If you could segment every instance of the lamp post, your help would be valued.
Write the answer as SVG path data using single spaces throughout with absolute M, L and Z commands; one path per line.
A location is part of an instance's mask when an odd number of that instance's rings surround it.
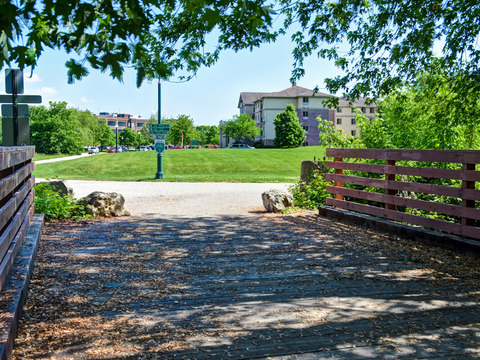
M 118 123 L 116 123 L 115 127 L 116 137 L 116 142 L 115 151 L 117 154 L 118 150 Z
M 140 145 L 141 137 L 140 130 L 138 133 L 138 149 L 140 152 L 140 147 L 141 143 Z
M 157 171 L 155 177 L 155 179 L 164 179 L 163 167 L 162 160 L 162 154 L 158 152 L 157 157 Z M 161 124 L 161 82 L 159 79 L 158 84 L 158 124 Z

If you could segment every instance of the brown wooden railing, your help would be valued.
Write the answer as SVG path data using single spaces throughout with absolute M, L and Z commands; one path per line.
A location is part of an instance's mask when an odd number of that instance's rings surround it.
M 34 146 L 24 146 L 22 147 L 0 147 L 0 262 L 0 286 L 2 289 L 16 255 L 21 245 L 34 212 L 34 189 L 33 191 L 34 179 L 32 173 L 34 169 L 34 164 L 32 161 L 34 154 Z
M 432 229 L 476 239 L 480 239 L 480 209 L 476 209 L 476 201 L 480 201 L 480 191 L 475 189 L 475 183 L 480 181 L 480 172 L 475 168 L 480 162 L 480 151 L 385 149 L 348 149 L 330 148 L 326 150 L 326 158 L 334 158 L 334 161 L 326 161 L 326 167 L 334 169 L 334 174 L 326 174 L 326 180 L 335 182 L 333 186 L 327 186 L 327 192 L 334 194 L 334 198 L 327 198 L 326 204 L 331 206 Z M 416 199 L 414 194 L 428 194 L 456 198 L 458 205 Z M 448 216 L 459 220 L 454 222 L 404 212 L 406 208 Z M 442 179 L 459 180 L 461 187 L 432 184 L 431 179 Z M 456 169 L 425 166 L 425 163 L 444 163 L 457 164 Z M 345 170 L 371 173 L 374 177 L 358 176 L 358 174 L 344 174 Z M 414 182 L 407 176 L 430 180 L 427 182 Z M 376 160 L 377 164 L 365 163 L 370 160 Z M 356 162 L 348 162 L 347 159 L 357 159 Z M 344 184 L 351 184 L 348 189 Z

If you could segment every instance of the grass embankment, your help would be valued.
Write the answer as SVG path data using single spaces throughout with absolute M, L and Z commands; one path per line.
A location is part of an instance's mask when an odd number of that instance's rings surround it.
M 322 158 L 325 153 L 325 149 L 321 147 L 301 147 L 292 149 L 208 149 L 168 150 L 163 156 L 163 171 L 165 175 L 165 181 L 194 182 L 297 182 L 300 175 L 301 161 Z M 113 153 L 98 155 L 93 155 L 75 160 L 37 165 L 34 175 L 40 178 L 74 180 L 139 181 L 153 181 L 157 170 L 157 156 L 153 151 L 143 152 Z

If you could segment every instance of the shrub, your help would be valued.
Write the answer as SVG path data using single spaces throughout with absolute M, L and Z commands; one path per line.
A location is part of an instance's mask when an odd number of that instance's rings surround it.
M 326 190 L 326 185 L 331 183 L 325 180 L 325 173 L 321 171 L 315 171 L 310 178 L 309 184 L 301 181 L 289 188 L 293 195 L 293 203 L 294 207 L 312 209 L 316 209 L 320 206 L 324 206 L 326 204 L 326 200 L 327 196 L 331 196 Z
M 62 196 L 57 192 L 54 189 L 49 183 L 41 183 L 36 185 L 35 186 L 35 213 L 44 213 L 46 221 L 72 219 L 76 220 L 78 219 L 91 217 L 85 213 L 85 209 L 83 204 L 75 199 L 71 196 Z

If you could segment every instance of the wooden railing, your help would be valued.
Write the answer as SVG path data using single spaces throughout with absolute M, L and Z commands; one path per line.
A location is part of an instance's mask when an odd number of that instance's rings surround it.
M 10 269 L 27 231 L 29 224 L 34 212 L 34 189 L 33 191 L 34 179 L 32 173 L 34 169 L 34 164 L 32 161 L 34 154 L 34 146 L 24 146 L 22 147 L 0 147 L 0 287 L 3 288 Z
M 480 174 L 475 165 L 480 163 L 480 151 L 381 149 L 346 149 L 330 148 L 326 150 L 326 158 L 334 158 L 334 161 L 326 161 L 326 167 L 334 169 L 334 174 L 326 174 L 326 180 L 335 182 L 333 186 L 327 186 L 327 192 L 334 194 L 334 198 L 327 198 L 326 204 L 331 206 L 410 224 L 476 239 L 480 239 L 480 209 L 476 209 L 476 201 L 480 201 L 480 191 L 475 189 L 475 182 L 480 181 Z M 418 198 L 417 194 L 427 194 L 454 199 L 457 204 L 433 202 Z M 444 179 L 457 180 L 458 186 L 435 185 L 433 179 Z M 425 166 L 425 163 L 447 163 L 454 164 L 457 169 Z M 439 213 L 456 221 L 439 220 Z M 365 172 L 374 177 L 360 176 L 356 172 Z M 424 212 L 427 216 L 412 214 L 412 212 Z M 424 180 L 417 182 L 412 181 L 412 176 Z M 371 160 L 376 160 L 377 164 L 364 163 Z M 357 159 L 348 163 L 347 159 Z M 354 174 L 344 174 L 345 170 Z M 436 215 L 428 218 L 428 213 Z M 405 209 L 415 210 L 406 212 Z M 344 184 L 350 184 L 347 188 Z

